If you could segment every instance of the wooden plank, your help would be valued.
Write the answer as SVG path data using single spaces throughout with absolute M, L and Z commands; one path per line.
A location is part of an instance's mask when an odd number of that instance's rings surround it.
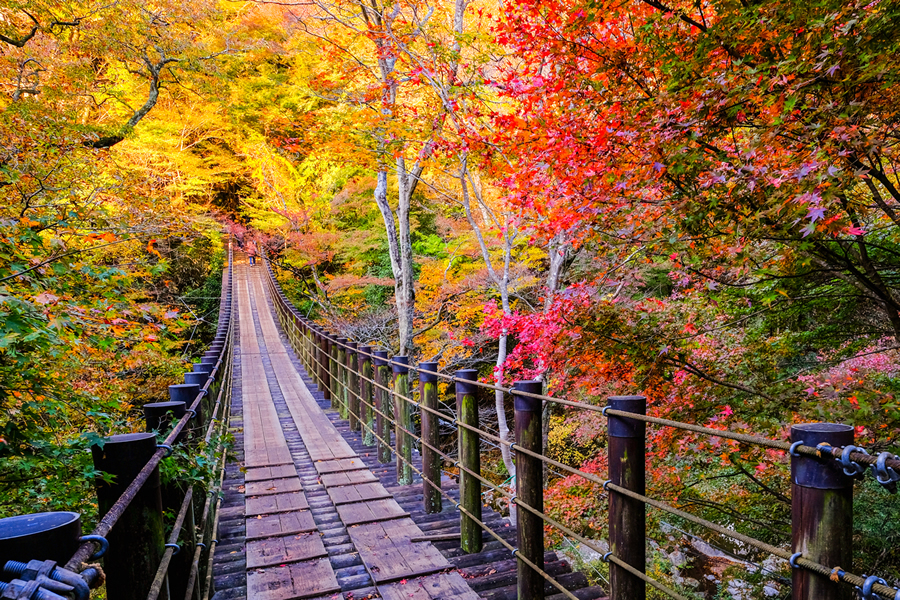
M 370 470 L 362 470 L 358 471 L 342 472 L 322 475 L 320 479 L 322 483 L 326 488 L 340 486 L 345 486 L 363 483 L 378 482 L 377 478 Z
M 393 497 L 384 487 L 381 483 L 367 483 L 358 485 L 338 487 L 332 487 L 327 489 L 329 495 L 333 503 L 338 505 Z
M 354 458 L 350 459 L 330 460 L 313 463 L 319 475 L 330 473 L 343 472 L 368 469 L 365 463 L 360 458 Z
M 294 478 L 247 482 L 245 485 L 245 494 L 249 496 L 257 496 L 279 494 L 302 491 L 302 487 L 299 478 L 293 477 Z
M 253 569 L 324 557 L 328 554 L 318 532 L 312 532 L 293 536 L 270 538 L 248 542 L 246 547 L 247 561 L 247 569 Z
M 286 513 L 264 516 L 248 519 L 246 523 L 246 536 L 247 540 L 259 539 L 315 531 L 317 528 L 310 511 L 297 511 L 299 512 Z
M 328 558 L 310 562 L 297 563 L 289 566 L 294 585 L 294 593 L 296 598 L 306 598 L 340 591 L 340 587 L 337 582 L 336 577 L 328 559 Z
M 249 497 L 245 499 L 245 515 L 249 517 L 254 517 L 260 515 L 295 511 L 309 508 L 308 502 L 305 495 L 301 492 L 295 492 L 291 493 L 270 495 L 255 497 Z
M 247 469 L 244 476 L 246 482 L 286 478 L 293 477 L 297 477 L 297 472 L 293 463 L 268 467 L 250 468 Z
M 364 564 L 377 584 L 431 574 L 450 568 L 450 564 L 431 543 L 412 543 L 408 540 L 414 536 L 421 536 L 422 532 L 411 519 L 405 518 L 386 522 L 371 523 L 348 528 L 348 532 Z
M 346 526 L 400 518 L 410 515 L 392 498 L 356 503 L 340 505 L 336 507 L 340 518 Z
M 247 576 L 247 596 L 256 600 L 281 600 L 293 597 L 293 583 L 289 566 L 271 569 L 248 571 Z
M 448 573 L 441 573 L 425 577 L 410 580 L 405 583 L 398 582 L 379 586 L 378 590 L 383 600 L 447 600 L 451 599 L 462 600 L 479 600 L 479 595 L 472 591 L 461 574 L 455 571 Z
M 247 597 L 256 600 L 273 600 L 304 599 L 339 592 L 340 588 L 333 571 L 327 558 L 297 563 L 265 569 L 249 571 L 247 575 Z

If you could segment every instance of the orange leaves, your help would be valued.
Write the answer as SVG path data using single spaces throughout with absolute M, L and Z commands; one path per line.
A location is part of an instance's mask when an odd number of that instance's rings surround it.
M 161 259 L 163 257 L 158 250 L 154 246 L 157 240 L 153 239 L 150 239 L 146 247 L 147 252 L 156 256 Z

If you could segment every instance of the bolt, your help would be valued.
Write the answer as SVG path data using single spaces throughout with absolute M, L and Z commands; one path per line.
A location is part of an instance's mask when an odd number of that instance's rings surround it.
M 16 561 L 10 560 L 5 564 L 4 569 L 7 573 L 18 576 L 23 575 L 27 567 L 27 563 Z

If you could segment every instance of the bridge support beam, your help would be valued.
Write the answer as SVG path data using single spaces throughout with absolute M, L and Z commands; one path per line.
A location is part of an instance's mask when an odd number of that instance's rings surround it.
M 466 553 L 476 553 L 482 551 L 482 529 L 475 519 L 482 521 L 482 507 L 481 484 L 475 474 L 481 474 L 480 435 L 464 425 L 477 430 L 479 426 L 477 387 L 469 382 L 477 380 L 477 371 L 473 369 L 456 370 L 456 405 L 459 423 L 458 434 L 460 473 L 460 505 L 466 512 L 461 511 L 461 549 Z
M 346 392 L 345 396 L 347 400 L 348 410 L 349 427 L 351 431 L 356 431 L 360 430 L 360 408 L 361 402 L 358 396 L 359 392 L 359 378 L 356 372 L 358 361 L 357 350 L 358 346 L 357 342 L 349 341 L 346 353 Z
M 371 382 L 373 375 L 372 348 L 369 346 L 361 346 L 359 350 L 358 369 L 361 374 L 359 390 L 361 397 L 361 409 L 363 416 L 362 439 L 364 445 L 370 447 L 375 444 L 374 430 L 375 424 L 373 405 L 373 387 Z
M 412 427 L 411 408 L 407 399 L 411 396 L 411 389 L 409 383 L 408 356 L 394 356 L 392 360 L 392 367 L 394 378 L 394 406 L 395 434 L 396 472 L 398 485 L 408 485 L 412 483 L 413 477 L 412 464 L 412 438 L 410 434 Z
M 608 421 L 609 482 L 638 494 L 645 494 L 645 422 L 609 414 Z M 609 490 L 609 530 L 610 550 L 614 556 L 641 572 L 646 569 L 646 508 L 642 502 Z M 610 597 L 615 600 L 644 600 L 646 596 L 646 583 L 614 562 L 610 562 Z M 642 396 L 613 396 L 608 399 L 608 405 L 611 409 L 646 415 L 646 398 Z
M 418 365 L 419 372 L 421 436 L 422 440 L 421 450 L 423 463 L 423 487 L 424 509 L 427 514 L 434 514 L 442 512 L 440 457 L 434 449 L 438 447 L 439 437 L 438 417 L 431 411 L 436 411 L 438 406 L 438 379 L 436 373 L 438 369 L 438 362 L 423 362 Z
M 539 512 L 543 512 L 543 464 L 541 460 L 523 452 L 518 448 L 542 455 L 541 399 L 514 395 L 515 423 L 516 500 Z M 543 571 L 544 565 L 544 524 L 541 518 L 525 508 L 516 508 L 517 527 L 517 590 L 519 600 L 544 600 L 544 579 L 536 570 L 521 559 L 526 559 Z M 513 390 L 539 395 L 542 391 L 542 381 L 516 381 Z
M 852 564 L 853 516 L 853 478 L 844 473 L 840 464 L 831 457 L 819 459 L 802 455 L 791 456 L 792 502 L 792 553 L 802 553 L 803 557 L 827 566 L 846 566 Z M 852 586 L 832 581 L 827 577 L 802 568 L 792 570 L 792 600 L 850 600 L 853 596 Z M 825 423 L 810 423 L 791 426 L 791 442 L 802 441 L 804 446 L 817 446 L 823 443 L 836 447 L 845 447 L 854 443 L 854 428 L 848 425 Z
M 390 394 L 385 390 L 390 382 L 390 368 L 387 360 L 388 352 L 384 350 L 376 350 L 375 355 L 375 374 L 376 388 L 375 392 L 376 422 L 376 434 L 382 439 L 377 444 L 378 463 L 385 464 L 390 463 L 391 455 L 390 442 L 391 436 L 390 416 L 392 412 L 390 408 L 391 402 Z
M 164 549 L 165 544 L 159 471 L 157 467 L 129 504 L 107 536 L 110 548 L 104 558 L 107 596 L 110 600 L 146 600 Z M 102 448 L 95 446 L 91 448 L 95 469 L 114 476 L 114 483 L 107 483 L 100 479 L 96 481 L 98 512 L 101 517 L 107 513 L 157 450 L 157 439 L 153 433 L 137 433 L 112 436 L 106 440 Z M 164 582 L 159 598 L 164 600 L 168 598 L 168 583 Z

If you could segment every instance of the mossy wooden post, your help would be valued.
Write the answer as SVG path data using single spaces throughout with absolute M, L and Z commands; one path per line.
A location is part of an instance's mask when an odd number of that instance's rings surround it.
M 390 436 L 391 425 L 389 416 L 392 412 L 390 408 L 391 400 L 390 395 L 384 390 L 390 385 L 390 367 L 387 360 L 388 352 L 384 350 L 375 350 L 375 380 L 377 385 L 375 390 L 376 424 L 375 431 L 382 441 L 377 441 L 377 454 L 379 463 L 386 464 L 391 461 Z
M 371 447 L 376 442 L 373 433 L 375 424 L 374 421 L 373 400 L 372 395 L 373 387 L 370 381 L 373 377 L 372 348 L 369 346 L 361 346 L 359 349 L 359 356 L 358 369 L 361 374 L 359 390 L 361 397 L 361 409 L 364 426 L 362 429 L 362 437 L 363 445 Z
M 346 420 L 349 419 L 349 404 L 350 400 L 349 387 L 349 382 L 350 376 L 348 367 L 349 361 L 348 357 L 349 353 L 349 346 L 350 340 L 344 337 L 341 341 L 342 345 L 339 351 L 339 359 L 340 363 L 338 367 L 340 371 L 340 408 L 339 412 L 342 418 Z
M 318 363 L 321 358 L 321 341 L 317 330 L 313 327 L 311 327 L 309 332 L 310 340 L 311 375 L 315 384 L 319 390 L 323 390 L 321 374 L 321 368 Z
M 359 378 L 356 373 L 358 361 L 357 356 L 358 342 L 348 341 L 348 346 L 346 360 L 347 383 L 346 390 L 346 395 L 348 407 L 349 423 L 349 427 L 351 431 L 358 431 L 360 428 L 360 401 L 358 395 L 359 391 Z
M 110 546 L 103 560 L 106 574 L 106 594 L 112 600 L 146 600 L 164 550 L 165 542 L 159 472 L 158 466 L 135 496 L 106 537 Z M 102 448 L 95 446 L 91 448 L 95 469 L 114 476 L 113 483 L 108 483 L 99 478 L 95 480 L 98 502 L 98 513 L 101 518 L 107 513 L 157 450 L 157 437 L 152 433 L 118 434 L 106 439 Z M 165 582 L 160 595 L 161 599 L 168 598 L 168 582 Z
M 301 319 L 301 332 L 302 350 L 301 354 L 306 372 L 309 374 L 313 374 L 312 362 L 310 356 L 311 352 L 310 333 L 310 328 L 309 324 L 305 319 Z
M 516 496 L 518 501 L 538 511 L 543 513 L 543 461 L 517 449 L 521 448 L 542 455 L 541 400 L 537 398 L 514 395 L 515 431 Z M 530 561 L 540 568 L 544 569 L 544 524 L 541 518 L 524 508 L 516 510 L 517 528 L 517 555 Z M 517 560 L 517 591 L 519 600 L 542 600 L 544 596 L 544 578 L 523 560 Z M 513 390 L 539 395 L 542 391 L 542 381 L 516 381 Z
M 792 455 L 791 460 L 792 498 L 792 553 L 802 553 L 803 557 L 827 566 L 849 567 L 852 563 L 853 517 L 853 478 L 844 474 L 841 464 L 829 456 L 819 459 L 802 455 Z M 831 581 L 830 578 L 802 568 L 792 569 L 792 600 L 850 600 L 853 596 L 852 586 Z M 836 448 L 852 445 L 855 439 L 853 426 L 827 423 L 809 423 L 791 426 L 791 440 L 812 447 L 825 443 Z
M 413 480 L 413 473 L 411 464 L 412 458 L 412 439 L 408 431 L 412 430 L 411 408 L 407 399 L 411 394 L 409 379 L 408 356 L 394 356 L 392 360 L 394 400 L 395 444 L 395 452 L 397 457 L 396 472 L 398 485 L 410 485 Z
M 479 474 L 481 470 L 480 443 L 480 434 L 460 425 L 458 429 L 459 459 L 460 465 L 460 504 L 463 509 L 480 521 L 482 517 L 481 484 L 477 478 L 466 470 Z M 477 371 L 473 369 L 456 370 L 456 405 L 459 423 L 474 428 L 479 428 L 477 387 L 470 382 L 477 381 Z M 471 517 L 461 511 L 461 549 L 467 553 L 476 553 L 482 551 L 482 533 L 480 525 Z
M 306 322 L 302 317 L 298 317 L 298 328 L 299 342 L 300 346 L 298 351 L 300 359 L 306 372 L 311 373 L 307 355 L 308 345 L 307 330 L 308 330 Z
M 331 372 L 329 366 L 329 358 L 332 346 L 331 342 L 325 337 L 323 332 L 317 330 L 317 336 L 320 341 L 318 354 L 320 381 L 320 389 L 322 390 L 324 399 L 330 400 L 333 406 L 334 398 L 331 392 Z
M 438 406 L 438 381 L 437 374 L 438 362 L 423 362 L 418 365 L 419 372 L 421 435 L 422 439 L 421 450 L 423 465 L 423 487 L 424 509 L 427 514 L 441 513 L 442 509 L 440 457 L 432 447 L 438 447 L 439 437 L 438 418 L 432 411 L 436 411 Z
M 342 418 L 346 418 L 346 407 L 344 401 L 344 366 L 346 359 L 346 350 L 344 346 L 348 340 L 342 337 L 338 337 L 333 344 L 334 349 L 333 354 L 334 358 L 333 365 L 334 370 L 332 375 L 333 383 L 332 395 L 333 399 L 333 404 Z
M 315 332 L 310 324 L 307 330 L 308 358 L 307 371 L 311 377 L 314 384 L 321 390 L 321 382 L 319 378 L 319 371 L 313 359 L 313 357 L 318 355 L 318 341 Z
M 611 483 L 639 494 L 645 494 L 645 422 L 609 414 L 608 419 L 608 434 L 609 478 Z M 615 556 L 640 572 L 644 572 L 646 567 L 646 507 L 642 502 L 609 490 L 609 530 L 610 550 Z M 614 600 L 646 600 L 646 586 L 644 581 L 610 561 L 610 598 Z M 608 399 L 608 406 L 612 409 L 641 415 L 646 414 L 646 398 L 642 396 L 615 396 Z

